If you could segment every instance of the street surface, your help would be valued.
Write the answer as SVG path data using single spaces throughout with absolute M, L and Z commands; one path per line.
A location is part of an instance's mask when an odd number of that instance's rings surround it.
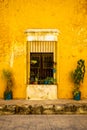
M 1 115 L 0 118 L 0 130 L 87 130 L 87 115 Z

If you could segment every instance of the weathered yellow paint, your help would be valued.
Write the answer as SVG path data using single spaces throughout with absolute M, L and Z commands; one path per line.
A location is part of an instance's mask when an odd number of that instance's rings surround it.
M 14 98 L 25 98 L 26 96 L 26 43 L 24 31 L 25 30 L 29 28 L 55 28 L 60 30 L 60 33 L 57 46 L 57 71 L 58 91 L 58 98 L 72 98 L 72 93 L 73 83 L 71 82 L 70 75 L 71 71 L 75 69 L 77 60 L 81 59 L 82 57 L 85 61 L 86 69 L 87 67 L 87 6 L 86 8 L 87 3 L 86 0 L 81 0 L 83 1 L 77 0 L 39 0 L 41 1 L 35 0 L 1 0 L 0 3 L 0 76 L 3 68 L 11 68 L 14 75 L 15 81 L 15 85 L 13 89 L 14 91 Z M 85 74 L 84 84 L 81 87 L 82 94 L 82 98 L 87 98 L 87 89 L 86 85 L 87 79 L 87 71 Z M 4 84 L 2 78 L 0 78 L 0 98 L 3 98 Z M 12 63 L 12 67 L 10 62 L 10 60 Z M 11 56 L 12 57 L 12 62 L 11 60 Z M 13 52 L 13 56 L 12 56 L 12 52 Z

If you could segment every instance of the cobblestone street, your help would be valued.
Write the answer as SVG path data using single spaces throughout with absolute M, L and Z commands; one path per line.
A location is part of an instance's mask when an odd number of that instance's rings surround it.
M 8 115 L 10 116 L 6 115 L 1 115 L 0 118 L 0 130 L 86 130 L 87 128 L 87 115 Z

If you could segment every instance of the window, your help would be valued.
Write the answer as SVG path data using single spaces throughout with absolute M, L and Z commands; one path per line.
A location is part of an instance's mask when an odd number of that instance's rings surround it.
M 53 53 L 30 53 L 30 84 L 33 84 L 37 82 L 39 84 L 52 84 L 54 83 L 50 80 L 53 78 Z
M 26 53 L 27 51 L 26 56 L 26 62 L 27 60 L 26 69 L 26 74 L 27 84 L 54 84 L 54 82 L 56 78 L 56 74 L 54 73 L 56 69 L 56 65 L 53 64 L 56 63 L 57 46 L 57 36 L 59 32 L 58 30 L 54 29 L 29 29 L 25 31 L 25 32 L 27 36 Z

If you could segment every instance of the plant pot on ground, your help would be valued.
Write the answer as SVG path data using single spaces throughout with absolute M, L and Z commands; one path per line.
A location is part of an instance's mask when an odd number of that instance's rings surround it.
M 13 99 L 13 94 L 12 90 L 13 86 L 13 76 L 11 71 L 9 70 L 3 70 L 3 74 L 4 82 L 6 83 L 6 87 L 4 93 L 4 99 L 7 100 Z
M 85 61 L 82 59 L 81 59 L 77 61 L 77 66 L 73 73 L 72 72 L 72 77 L 74 84 L 73 97 L 73 99 L 78 100 L 82 99 L 81 98 L 81 93 L 80 89 L 81 83 L 83 83 L 85 72 Z

